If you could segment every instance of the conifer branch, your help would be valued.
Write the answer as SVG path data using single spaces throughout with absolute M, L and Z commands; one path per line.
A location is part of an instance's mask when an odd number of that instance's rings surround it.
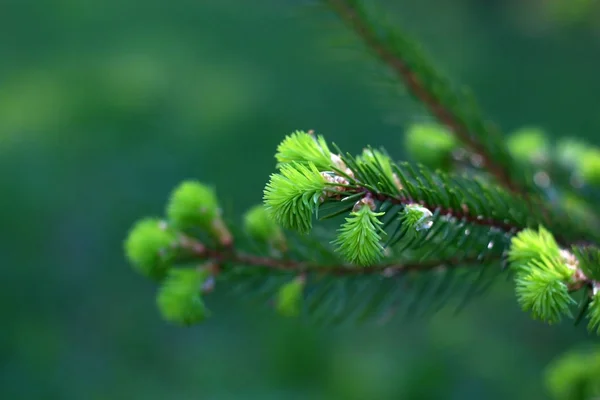
M 243 220 L 247 237 L 259 244 L 258 251 L 247 251 L 241 236 L 232 234 L 222 218 L 218 200 L 213 189 L 197 181 L 185 181 L 173 191 L 166 208 L 167 221 L 148 217 L 134 226 L 125 243 L 127 256 L 138 271 L 149 277 L 163 281 L 157 297 L 157 304 L 166 320 L 186 325 L 202 321 L 209 313 L 203 302 L 203 295 L 213 290 L 218 276 L 220 284 L 234 287 L 254 282 L 264 294 L 276 291 L 277 310 L 284 315 L 298 315 L 305 301 L 314 305 L 312 293 L 325 289 L 316 305 L 320 312 L 327 313 L 327 305 L 343 302 L 334 312 L 335 318 L 350 312 L 339 290 L 347 291 L 354 279 L 362 279 L 369 289 L 363 294 L 372 300 L 361 303 L 363 316 L 370 315 L 372 309 L 387 312 L 394 310 L 400 280 L 403 291 L 441 290 L 447 297 L 448 271 L 477 271 L 478 277 L 508 262 L 516 274 L 515 282 L 518 301 L 535 318 L 554 323 L 571 314 L 575 301 L 571 293 L 586 290 L 577 321 L 587 314 L 590 330 L 600 330 L 600 249 L 592 244 L 560 248 L 554 235 L 545 230 L 540 212 L 531 211 L 524 199 L 498 186 L 472 177 L 465 178 L 393 161 L 384 152 L 367 148 L 358 156 L 331 151 L 323 136 L 297 131 L 285 138 L 277 148 L 278 171 L 272 174 L 264 190 L 264 205 L 250 209 Z M 281 227 L 298 232 L 301 238 L 312 232 L 315 213 L 319 220 L 347 214 L 331 247 L 322 246 L 318 237 L 308 245 L 309 250 L 319 249 L 315 258 L 289 242 Z M 481 292 L 479 278 L 473 281 L 467 276 L 464 282 L 471 285 L 465 299 Z M 575 234 L 557 221 L 551 225 L 552 231 Z
M 127 257 L 137 272 L 160 282 L 156 303 L 166 320 L 186 326 L 201 321 L 209 315 L 202 296 L 222 285 L 274 296 L 277 312 L 289 316 L 305 313 L 339 321 L 350 316 L 362 318 L 394 312 L 400 304 L 417 311 L 443 306 L 461 282 L 468 287 L 461 306 L 492 282 L 486 274 L 502 272 L 507 265 L 514 272 L 516 294 L 521 307 L 536 319 L 555 324 L 565 317 L 573 318 L 576 324 L 587 316 L 589 330 L 600 334 L 600 250 L 596 211 L 580 208 L 578 214 L 569 214 L 568 200 L 582 194 L 570 188 L 572 176 L 580 177 L 593 186 L 600 186 L 600 151 L 587 150 L 565 158 L 574 172 L 555 174 L 563 183 L 553 182 L 548 171 L 539 169 L 539 152 L 540 132 L 529 132 L 506 143 L 479 113 L 471 99 L 453 91 L 448 83 L 432 69 L 413 44 L 392 30 L 382 29 L 363 9 L 359 0 L 324 0 L 351 27 L 376 56 L 395 72 L 408 88 L 445 127 L 443 132 L 434 126 L 422 127 L 408 135 L 409 151 L 421 153 L 425 166 L 394 162 L 384 151 L 365 148 L 359 156 L 331 150 L 324 137 L 300 130 L 287 136 L 277 147 L 275 169 L 263 191 L 264 204 L 250 209 L 244 216 L 244 235 L 232 234 L 223 219 L 214 188 L 196 181 L 185 181 L 174 190 L 166 206 L 166 220 L 150 217 L 137 221 L 124 243 Z M 441 171 L 458 148 L 473 161 L 473 174 L 459 175 L 451 168 Z M 314 236 L 313 222 L 343 216 L 335 239 Z M 522 171 L 535 167 L 537 177 Z M 423 140 L 431 146 L 420 148 Z
M 459 117 L 452 112 L 436 94 L 432 92 L 428 86 L 406 61 L 398 48 L 394 48 L 391 43 L 382 39 L 368 19 L 359 2 L 355 0 L 324 0 L 340 17 L 362 40 L 381 61 L 394 71 L 399 78 L 403 81 L 411 93 L 428 108 L 431 113 L 443 124 L 447 126 L 470 150 L 481 157 L 481 167 L 490 173 L 504 186 L 513 192 L 521 194 L 527 193 L 521 184 L 515 181 L 505 166 L 497 161 L 498 153 L 492 154 L 489 148 L 474 136 L 471 128 Z M 478 133 L 499 137 L 498 132 L 483 124 L 479 127 L 487 131 Z M 501 152 L 502 148 L 498 148 L 494 151 Z

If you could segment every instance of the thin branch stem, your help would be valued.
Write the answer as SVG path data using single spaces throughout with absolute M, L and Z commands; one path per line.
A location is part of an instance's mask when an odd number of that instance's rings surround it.
M 513 180 L 506 169 L 494 162 L 492 158 L 483 145 L 471 136 L 468 128 L 454 115 L 449 111 L 435 95 L 429 91 L 420 79 L 401 57 L 383 41 L 366 21 L 362 19 L 360 14 L 349 0 L 325 0 L 348 26 L 360 37 L 367 47 L 371 49 L 380 60 L 395 72 L 398 77 L 403 81 L 411 93 L 421 101 L 438 120 L 452 130 L 472 151 L 480 156 L 482 160 L 482 167 L 486 168 L 501 184 L 513 192 L 518 193 L 524 192 L 518 183 Z
M 324 275 L 343 276 L 372 275 L 380 274 L 386 277 L 409 271 L 427 271 L 439 268 L 447 268 L 480 265 L 494 260 L 467 259 L 453 258 L 442 260 L 431 260 L 419 262 L 382 264 L 368 267 L 360 267 L 348 265 L 326 265 L 254 255 L 237 251 L 233 248 L 223 249 L 207 247 L 193 239 L 184 236 L 181 241 L 181 245 L 196 257 L 210 260 L 218 264 L 227 262 L 248 267 L 266 268 L 271 270 L 288 271 L 300 274 L 305 273 L 316 273 Z

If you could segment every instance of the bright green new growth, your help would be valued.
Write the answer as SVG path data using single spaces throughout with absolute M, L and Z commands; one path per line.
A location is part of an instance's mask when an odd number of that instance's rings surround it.
M 535 127 L 524 127 L 507 136 L 507 146 L 512 156 L 517 160 L 523 162 L 539 162 L 544 160 L 548 157 L 550 147 L 546 135 L 542 129 Z
M 316 137 L 314 135 L 301 131 L 297 131 L 286 137 L 284 141 L 280 143 L 277 149 L 276 158 L 280 165 L 289 163 L 314 164 L 320 170 L 328 170 L 332 164 L 331 153 L 323 137 L 320 135 Z
M 312 215 L 326 186 L 326 181 L 313 163 L 309 162 L 306 166 L 299 163 L 283 164 L 279 173 L 273 174 L 264 191 L 264 199 L 267 209 L 278 223 L 285 228 L 295 230 L 306 235 L 312 228 Z
M 258 241 L 267 243 L 283 245 L 285 241 L 281 228 L 277 224 L 264 206 L 265 205 L 256 205 L 247 211 L 244 217 L 244 229 L 248 235 Z
M 533 318 L 545 321 L 551 324 L 559 322 L 563 316 L 573 317 L 569 309 L 575 302 L 569 293 L 568 284 L 575 271 L 568 266 L 553 236 L 541 226 L 538 231 L 528 229 L 521 232 L 512 239 L 508 258 L 513 269 L 517 271 L 515 278 L 517 298 L 523 310 L 531 312 Z
M 160 312 L 164 319 L 175 324 L 187 326 L 201 322 L 210 314 L 202 299 L 201 294 L 202 286 L 208 277 L 208 273 L 204 270 L 192 269 L 172 269 L 169 273 L 159 290 L 157 297 L 157 304 Z
M 177 229 L 187 229 L 195 226 L 199 226 L 210 231 L 214 222 L 219 216 L 219 204 L 214 189 L 199 182 L 195 181 L 185 181 L 178 186 L 172 193 L 169 201 L 167 205 L 166 213 L 169 220 Z
M 377 218 L 385 214 L 383 213 L 376 213 L 367 205 L 362 205 L 358 210 L 350 214 L 338 231 L 338 235 L 336 239 L 333 243 L 336 247 L 336 251 L 340 253 L 345 259 L 354 264 L 365 266 L 376 264 L 383 256 L 383 248 L 381 242 L 381 234 L 385 233 L 381 228 L 382 222 Z
M 300 314 L 302 303 L 303 292 L 305 285 L 305 280 L 301 275 L 281 286 L 276 296 L 275 303 L 276 310 L 280 315 L 288 317 L 294 317 Z
M 125 252 L 127 258 L 137 271 L 146 276 L 157 279 L 162 278 L 169 267 L 175 251 L 176 238 L 176 233 L 163 221 L 157 218 L 144 218 L 136 223 L 130 231 L 125 241 Z
M 415 160 L 424 164 L 433 169 L 439 168 L 443 170 L 447 170 L 452 160 L 452 152 L 458 148 L 459 143 L 456 139 L 444 126 L 434 123 L 421 123 L 411 125 L 406 132 L 405 137 L 405 144 L 407 151 Z
M 528 271 L 532 261 L 541 259 L 552 260 L 560 259 L 560 249 L 552 234 L 541 225 L 537 231 L 530 229 L 525 229 L 512 238 L 510 249 L 508 255 L 508 260 L 514 269 Z
M 516 292 L 518 300 L 524 311 L 531 311 L 533 318 L 545 321 L 551 324 L 559 322 L 564 314 L 572 318 L 569 307 L 576 303 L 569 294 L 567 286 L 562 280 L 561 276 L 552 272 L 539 268 L 533 270 L 528 274 L 522 272 L 517 274 L 516 283 Z
M 598 292 L 598 279 L 600 275 L 600 249 L 590 246 L 572 246 L 572 252 L 564 249 L 560 249 L 553 236 L 541 226 L 538 231 L 527 229 L 522 231 L 512 238 L 508 259 L 516 273 L 515 279 L 517 298 L 524 311 L 531 311 L 533 318 L 538 319 L 551 323 L 559 322 L 563 316 L 573 317 L 570 309 L 576 302 L 570 293 L 584 289 L 587 304 L 588 330 L 600 333 L 600 304 Z M 585 307 L 581 312 L 580 316 L 584 316 Z

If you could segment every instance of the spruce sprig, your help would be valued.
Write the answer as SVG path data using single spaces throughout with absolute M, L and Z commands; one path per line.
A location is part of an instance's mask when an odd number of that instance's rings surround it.
M 282 165 L 279 173 L 273 174 L 265 189 L 264 198 L 267 209 L 272 215 L 274 219 L 286 229 L 293 229 L 303 233 L 309 233 L 312 227 L 312 216 L 326 185 L 326 181 L 315 165 L 309 161 L 306 165 L 296 162 Z
M 307 164 L 311 163 L 321 170 L 327 169 L 332 165 L 331 153 L 324 139 L 321 135 L 315 136 L 309 133 L 302 131 L 296 131 L 284 139 L 279 145 L 275 157 L 280 164 L 301 163 Z
M 522 273 L 517 276 L 516 283 L 516 292 L 518 300 L 524 311 L 531 311 L 532 315 L 535 319 L 540 319 L 549 323 L 559 323 L 563 315 L 572 316 L 569 307 L 575 304 L 575 300 L 569 295 L 568 287 L 557 273 L 541 268 L 533 268 L 531 272 L 527 274 Z
M 148 217 L 136 222 L 130 231 L 124 245 L 126 255 L 133 267 L 143 275 L 153 278 L 158 279 L 163 277 L 171 263 L 174 257 L 174 248 L 177 240 L 176 233 L 166 222 L 157 218 Z
M 368 203 L 359 205 L 357 211 L 353 211 L 338 231 L 338 235 L 333 244 L 336 245 L 338 251 L 351 263 L 363 266 L 375 265 L 383 256 L 384 249 L 381 243 L 382 235 L 386 233 L 381 229 L 382 222 L 378 218 L 386 213 L 377 213 L 373 211 Z
M 202 321 L 210 314 L 204 302 L 210 292 L 224 286 L 272 298 L 276 310 L 285 316 L 312 315 L 339 322 L 347 318 L 389 315 L 404 307 L 408 314 L 441 307 L 455 290 L 463 293 L 462 305 L 481 292 L 505 264 L 514 272 L 517 301 L 536 319 L 555 324 L 565 317 L 572 318 L 576 292 L 583 293 L 579 315 L 589 317 L 588 330 L 600 333 L 600 264 L 599 229 L 588 216 L 598 216 L 594 209 L 572 216 L 567 212 L 570 200 L 600 199 L 569 184 L 553 184 L 568 175 L 584 179 L 586 189 L 599 183 L 600 152 L 587 151 L 585 157 L 574 156 L 581 147 L 559 157 L 560 168 L 548 168 L 550 147 L 537 130 L 526 129 L 507 141 L 484 119 L 469 95 L 458 92 L 430 66 L 417 47 L 397 30 L 379 23 L 358 0 L 325 0 L 380 60 L 394 71 L 414 96 L 444 125 L 412 130 L 406 141 L 410 152 L 430 167 L 404 162 L 396 162 L 382 149 L 365 148 L 358 156 L 346 153 L 313 132 L 296 131 L 284 138 L 275 151 L 276 167 L 263 192 L 264 203 L 249 210 L 244 216 L 243 232 L 233 232 L 224 218 L 214 188 L 197 181 L 186 181 L 174 189 L 167 202 L 165 219 L 146 217 L 134 225 L 125 241 L 125 254 L 136 271 L 159 282 L 157 305 L 165 320 L 185 326 Z M 329 236 L 330 230 L 314 227 L 314 219 L 340 223 L 335 239 Z M 453 165 L 467 158 L 472 162 L 459 172 Z M 540 148 L 534 155 L 522 150 L 533 143 Z M 543 173 L 531 174 L 532 168 L 544 167 Z M 457 281 L 464 283 L 467 289 L 458 288 Z
M 189 326 L 203 321 L 209 314 L 207 309 L 201 296 L 202 286 L 209 277 L 208 271 L 196 269 L 176 269 L 170 271 L 162 285 L 157 296 L 157 304 L 159 309 L 166 320 L 173 323 Z
M 331 163 L 314 164 L 314 153 L 295 153 L 288 164 L 280 158 L 277 171 L 266 185 L 263 206 L 252 207 L 244 218 L 245 234 L 254 240 L 268 244 L 271 250 L 265 255 L 243 253 L 222 240 L 223 235 L 233 237 L 222 218 L 215 191 L 197 181 L 186 181 L 174 190 L 167 206 L 167 222 L 147 218 L 135 226 L 126 242 L 130 261 L 144 272 L 157 268 L 159 280 L 166 276 L 157 297 L 160 312 L 171 322 L 187 325 L 203 320 L 208 313 L 203 301 L 204 283 L 217 279 L 226 285 L 236 280 L 265 282 L 260 291 L 273 294 L 277 310 L 284 315 L 297 315 L 306 308 L 301 304 L 313 296 L 314 285 L 321 287 L 323 282 L 313 280 L 317 275 L 327 279 L 325 284 L 343 288 L 350 284 L 346 278 L 363 276 L 404 277 L 411 273 L 433 274 L 436 268 L 459 268 L 474 261 L 481 263 L 499 261 L 507 252 L 507 260 L 516 272 L 516 294 L 523 309 L 531 312 L 533 317 L 552 323 L 559 322 L 563 316 L 572 317 L 571 309 L 574 303 L 571 293 L 586 287 L 594 288 L 589 299 L 590 330 L 598 329 L 597 285 L 596 274 L 600 251 L 590 246 L 574 246 L 572 253 L 560 247 L 552 234 L 541 225 L 537 230 L 525 228 L 539 225 L 543 217 L 530 214 L 522 199 L 494 185 L 412 166 L 406 163 L 396 164 L 383 152 L 369 148 L 357 156 L 335 154 L 328 150 L 327 156 Z M 313 216 L 320 207 L 342 204 L 336 215 L 347 215 L 329 249 L 322 248 L 323 259 L 334 260 L 324 263 L 307 263 L 287 254 L 288 235 L 280 227 L 305 235 L 313 231 Z M 321 136 L 316 142 L 310 133 L 296 132 L 282 142 L 277 151 L 284 152 L 310 137 L 317 149 L 329 148 Z M 212 268 L 172 269 L 179 261 L 191 258 L 217 266 Z M 217 240 L 203 243 L 188 234 L 195 225 Z M 347 290 L 337 290 L 320 294 L 323 299 L 336 304 Z M 270 270 L 297 277 L 286 283 L 267 279 Z M 428 286 L 427 280 L 417 280 L 415 289 Z M 434 253 L 442 257 L 429 264 Z

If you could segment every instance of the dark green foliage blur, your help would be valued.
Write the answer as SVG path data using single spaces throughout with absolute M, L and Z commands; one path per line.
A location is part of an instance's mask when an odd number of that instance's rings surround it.
M 228 219 L 237 220 L 247 208 L 261 201 L 262 190 L 274 166 L 274 149 L 284 136 L 298 129 L 313 129 L 355 154 L 365 145 L 384 146 L 396 159 L 404 158 L 402 132 L 409 122 L 428 120 L 421 107 L 388 84 L 388 76 L 376 67 L 332 17 L 300 1 L 189 0 L 155 1 L 125 0 L 7 0 L 0 7 L 0 182 L 1 260 L 0 399 L 357 399 L 546 399 L 542 371 L 551 360 L 572 346 L 589 340 L 584 326 L 549 328 L 519 311 L 511 280 L 499 280 L 493 290 L 456 316 L 449 309 L 433 317 L 393 322 L 386 326 L 308 326 L 275 315 L 270 306 L 216 293 L 207 299 L 214 316 L 203 325 L 189 329 L 170 326 L 157 315 L 154 286 L 131 269 L 123 257 L 122 242 L 131 224 L 143 215 L 161 215 L 169 191 L 183 179 L 197 179 L 216 186 Z M 554 136 L 572 135 L 600 145 L 598 104 L 600 57 L 598 10 L 580 1 L 577 10 L 555 0 L 545 9 L 537 2 L 406 0 L 380 2 L 420 42 L 445 73 L 474 89 L 486 111 L 508 131 L 537 124 Z

